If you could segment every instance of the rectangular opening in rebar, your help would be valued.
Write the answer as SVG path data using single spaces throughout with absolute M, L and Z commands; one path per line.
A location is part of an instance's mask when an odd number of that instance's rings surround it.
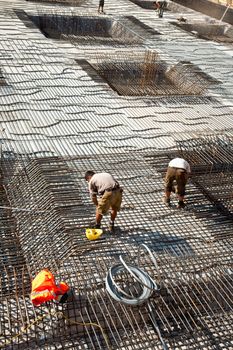
M 74 43 L 77 42 L 83 44 L 89 44 L 95 41 L 95 45 L 102 44 L 108 45 L 116 42 L 120 44 L 137 44 L 143 42 L 141 37 L 117 20 L 114 20 L 108 17 L 92 16 L 80 16 L 56 14 L 42 14 L 44 15 L 30 16 L 30 18 L 46 37 L 63 40 L 68 40 Z
M 228 27 L 230 26 L 215 24 L 211 24 L 204 22 L 189 23 L 181 22 L 174 22 L 176 21 L 170 22 L 170 23 L 177 26 L 183 30 L 203 39 L 215 41 L 219 42 L 223 42 L 232 43 L 233 41 L 233 30 Z
M 107 57 L 106 55 L 102 57 L 98 56 L 97 59 L 89 62 L 95 70 L 109 85 L 114 90 L 120 95 L 127 96 L 150 96 L 189 95 L 201 95 L 206 91 L 210 84 L 216 83 L 216 81 L 202 72 L 200 68 L 188 62 L 181 62 L 171 65 L 166 61 L 161 59 L 158 53 L 154 51 L 147 51 L 143 53 L 133 54 L 135 53 L 123 52 L 113 57 Z

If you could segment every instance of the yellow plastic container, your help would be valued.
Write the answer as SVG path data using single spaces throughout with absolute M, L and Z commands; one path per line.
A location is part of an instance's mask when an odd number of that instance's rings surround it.
M 95 240 L 97 239 L 102 235 L 103 231 L 102 229 L 89 228 L 87 229 L 86 230 L 86 237 L 90 240 Z

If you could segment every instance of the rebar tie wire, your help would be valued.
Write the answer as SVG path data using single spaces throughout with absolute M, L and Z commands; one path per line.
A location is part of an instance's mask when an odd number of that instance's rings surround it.
M 21 331 L 6 341 L 4 345 L 0 345 L 0 349 L 5 348 L 5 346 L 10 345 L 15 339 L 19 338 L 22 334 L 26 333 L 28 329 L 29 329 L 33 326 L 41 321 L 49 315 L 54 316 L 59 316 L 63 318 L 69 322 L 70 324 L 74 324 L 84 326 L 90 326 L 97 327 L 100 329 L 108 350 L 112 350 L 111 346 L 110 346 L 108 337 L 101 326 L 99 324 L 91 322 L 87 323 L 74 321 L 66 316 L 62 311 L 54 311 L 54 310 L 46 313 L 40 316 L 39 316 L 25 327 L 23 327 Z
M 158 291 L 159 288 L 155 281 L 143 270 L 136 266 L 126 264 L 121 255 L 120 254 L 119 259 L 121 263 L 115 265 L 110 268 L 106 277 L 105 281 L 106 289 L 109 294 L 112 298 L 118 302 L 131 306 L 141 305 L 142 303 L 146 302 L 151 321 L 161 343 L 163 350 L 169 350 L 163 339 L 157 322 L 154 315 L 151 303 L 149 301 L 150 296 L 152 295 L 153 291 Z M 127 270 L 132 277 L 142 286 L 143 286 L 142 293 L 137 297 L 130 295 L 120 288 L 114 280 L 113 277 L 124 270 Z M 158 266 L 156 260 L 154 256 L 150 250 L 145 244 L 141 244 L 139 248 L 144 248 L 147 252 L 156 268 L 158 277 L 160 281 L 160 275 L 158 270 Z

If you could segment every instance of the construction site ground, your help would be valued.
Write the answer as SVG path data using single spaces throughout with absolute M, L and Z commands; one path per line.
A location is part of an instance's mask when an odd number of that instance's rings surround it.
M 181 6 L 171 1 L 162 19 L 153 9 L 151 1 L 105 0 L 105 14 L 98 14 L 98 1 L 90 0 L 51 2 L 40 1 L 0 0 L 0 139 L 1 145 L 0 224 L 0 349 L 34 349 L 53 350 L 57 349 L 170 350 L 233 349 L 233 309 L 232 284 L 233 229 L 233 29 L 231 25 Z M 117 217 L 115 234 L 108 231 L 108 216 L 103 219 L 103 234 L 98 240 L 90 241 L 85 237 L 85 230 L 95 218 L 95 208 L 91 202 L 84 175 L 87 170 L 110 172 L 123 187 L 122 209 Z M 110 268 L 119 263 L 120 255 L 130 266 L 140 266 L 156 283 L 158 288 L 143 304 L 133 307 L 114 300 L 106 290 L 106 277 Z M 176 209 L 177 199 L 173 193 L 171 208 L 166 207 L 162 200 L 164 193 L 164 177 L 169 160 L 178 156 L 183 157 L 191 163 L 192 175 L 187 186 L 187 207 L 183 210 Z M 53 272 L 57 281 L 66 281 L 73 290 L 65 304 L 50 302 L 36 308 L 30 301 L 31 281 L 43 267 Z M 139 295 L 143 287 L 125 272 L 118 276 L 117 282 L 130 293 Z

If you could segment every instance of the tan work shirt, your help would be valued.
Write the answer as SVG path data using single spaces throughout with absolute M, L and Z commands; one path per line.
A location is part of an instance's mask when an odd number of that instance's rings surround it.
M 97 173 L 93 175 L 89 182 L 89 188 L 90 194 L 91 196 L 96 195 L 103 195 L 103 194 L 106 190 L 110 190 L 119 186 L 118 182 L 114 179 L 112 175 L 108 173 Z

